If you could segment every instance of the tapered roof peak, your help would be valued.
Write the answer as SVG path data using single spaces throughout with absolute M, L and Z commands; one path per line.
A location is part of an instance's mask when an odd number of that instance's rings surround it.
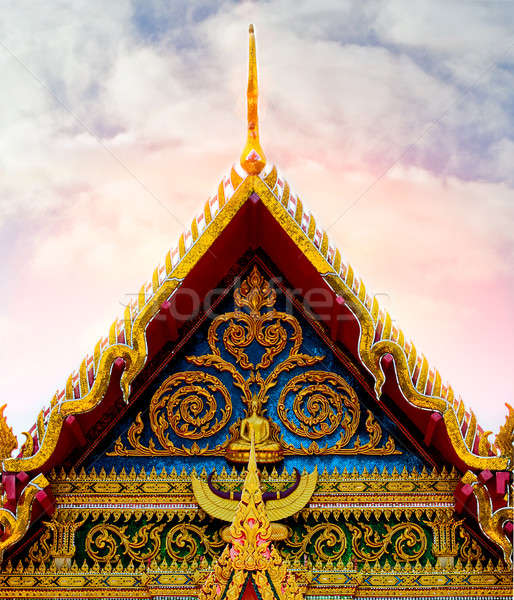
M 247 141 L 242 153 L 240 161 L 241 165 L 245 170 L 249 174 L 255 175 L 260 173 L 266 164 L 266 158 L 260 144 L 259 135 L 258 110 L 258 90 L 256 53 L 254 27 L 250 23 L 249 30 L 249 66 L 247 96 Z

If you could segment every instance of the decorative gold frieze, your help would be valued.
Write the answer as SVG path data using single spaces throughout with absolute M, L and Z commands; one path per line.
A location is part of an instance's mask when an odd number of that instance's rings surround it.
M 436 598 L 475 597 L 512 599 L 512 573 L 501 561 L 484 563 L 477 567 L 457 561 L 453 567 L 444 568 L 432 566 L 428 561 L 423 567 L 419 563 L 403 562 L 392 564 L 368 563 L 357 569 L 353 561 L 336 560 L 328 567 L 326 562 L 317 566 L 314 561 L 296 559 L 290 563 L 290 571 L 305 582 L 309 598 L 352 598 L 358 588 L 358 597 L 385 598 L 429 596 Z M 154 559 L 146 563 L 129 563 L 125 568 L 121 563 L 101 564 L 96 563 L 90 568 L 73 560 L 69 568 L 58 570 L 54 563 L 25 566 L 20 562 L 14 565 L 8 562 L 0 575 L 0 598 L 45 598 L 53 600 L 58 597 L 105 598 L 123 597 L 146 598 L 153 595 L 171 598 L 197 597 L 198 582 L 204 582 L 213 569 L 204 560 L 178 561 L 158 560 Z
M 310 503 L 310 510 L 322 510 L 336 504 L 342 509 L 346 506 L 366 505 L 377 510 L 412 510 L 410 506 L 423 507 L 428 511 L 442 505 L 454 506 L 453 494 L 456 486 L 460 480 L 456 472 L 417 470 L 399 472 L 394 467 L 390 472 L 385 468 L 380 472 L 376 469 L 370 472 L 364 469 L 359 473 L 355 467 L 350 473 L 344 468 L 340 473 L 336 468 L 330 474 L 326 469 L 319 473 L 316 488 Z M 124 468 L 108 472 L 101 470 L 60 472 L 51 474 L 51 488 L 59 506 L 75 506 L 107 503 L 114 508 L 120 503 L 126 503 L 132 500 L 142 507 L 157 502 L 195 504 L 191 482 L 192 475 L 197 475 L 204 479 L 208 476 L 205 470 L 198 474 L 194 469 L 188 474 L 184 468 L 179 474 L 174 468 L 168 472 L 164 469 L 159 473 L 153 468 L 147 472 L 144 468 L 137 472 L 132 468 L 129 473 Z M 265 490 L 279 493 L 292 485 L 296 477 L 295 472 L 268 470 L 265 466 L 262 470 L 262 480 Z M 244 472 L 239 472 L 234 468 L 226 470 L 212 472 L 212 481 L 218 488 L 228 492 L 240 489 Z

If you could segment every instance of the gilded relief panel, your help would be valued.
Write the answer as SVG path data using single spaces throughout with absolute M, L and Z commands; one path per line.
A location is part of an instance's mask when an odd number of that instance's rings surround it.
M 91 457 L 89 464 L 101 464 L 107 468 L 123 464 L 139 467 L 151 464 L 160 468 L 172 465 L 204 466 L 209 470 L 227 463 L 245 464 L 248 458 L 250 428 L 255 432 L 257 457 L 260 463 L 278 463 L 311 469 L 321 455 L 327 467 L 344 464 L 372 468 L 376 465 L 420 468 L 424 465 L 363 388 L 357 377 L 338 360 L 328 339 L 322 340 L 323 325 L 310 323 L 301 309 L 270 275 L 264 266 L 254 264 L 248 268 L 227 292 L 224 298 L 190 338 L 176 357 L 156 379 L 115 430 L 115 441 L 104 454 Z

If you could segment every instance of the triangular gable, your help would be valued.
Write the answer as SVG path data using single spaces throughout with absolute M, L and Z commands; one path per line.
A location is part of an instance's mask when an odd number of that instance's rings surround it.
M 181 335 L 179 344 L 163 352 L 158 360 L 159 366 L 144 376 L 127 410 L 113 413 L 107 430 L 88 448 L 79 465 L 87 470 L 100 463 L 106 471 L 135 468 L 181 470 L 187 459 L 186 469 L 222 469 L 227 460 L 237 459 L 237 450 L 231 446 L 240 430 L 242 416 L 249 412 L 255 397 L 274 430 L 278 456 L 273 450 L 258 452 L 260 464 L 273 464 L 280 460 L 287 469 L 332 469 L 342 463 L 348 471 L 373 470 L 434 467 L 433 460 L 385 406 L 377 405 L 369 375 L 348 359 L 338 346 L 334 345 L 323 325 L 306 314 L 303 304 L 284 287 L 282 274 L 252 253 L 241 272 L 233 271 L 235 278 L 213 309 L 213 315 L 206 315 Z M 245 329 L 254 332 L 252 340 L 248 335 L 241 345 L 237 336 Z M 294 402 L 295 396 L 301 389 L 303 395 Z
M 302 282 L 304 288 L 319 286 L 333 295 L 333 314 L 328 326 L 333 340 L 342 343 L 373 379 L 377 401 L 392 403 L 421 434 L 427 447 L 432 445 L 465 475 L 457 494 L 457 506 L 478 513 L 480 526 L 488 537 L 501 546 L 507 560 L 512 546 L 503 529 L 513 517 L 512 508 L 506 508 L 504 498 L 510 465 L 509 440 L 512 435 L 512 423 L 505 427 L 496 449 L 492 449 L 474 417 L 454 395 L 452 387 L 443 384 L 440 375 L 393 324 L 390 318 L 318 224 L 276 168 L 270 164 L 256 171 L 263 152 L 253 153 L 249 127 L 249 145 L 240 166 L 235 166 L 219 185 L 216 195 L 211 198 L 154 272 L 150 281 L 142 286 L 136 302 L 128 306 L 122 319 L 115 320 L 107 336 L 99 341 L 94 351 L 67 380 L 65 388 L 54 396 L 48 409 L 41 413 L 19 457 L 3 459 L 2 465 L 6 503 L 0 514 L 5 530 L 0 552 L 22 538 L 34 516 L 33 503 L 39 494 L 37 510 L 50 510 L 51 498 L 40 493 L 45 489 L 43 473 L 61 464 L 80 443 L 84 444 L 93 427 L 101 420 L 105 406 L 117 400 L 120 388 L 124 399 L 128 401 L 133 383 L 163 343 L 163 326 L 172 340 L 177 334 L 177 322 L 169 316 L 169 307 L 181 301 L 187 310 L 187 302 L 179 294 L 188 284 L 205 290 L 216 283 L 216 269 L 222 272 L 246 249 L 262 247 L 294 284 Z M 478 511 L 471 501 L 476 496 Z
M 414 345 L 406 339 L 402 331 L 393 326 L 389 314 L 381 310 L 375 297 L 368 293 L 364 284 L 355 274 L 351 266 L 343 262 L 340 252 L 333 246 L 325 232 L 317 227 L 315 219 L 309 211 L 305 211 L 299 197 L 292 195 L 287 184 L 273 167 L 259 177 L 249 176 L 243 179 L 233 168 L 231 179 L 223 181 L 214 200 L 207 203 L 202 217 L 194 220 L 191 229 L 180 237 L 178 247 L 167 254 L 164 265 L 155 269 L 151 282 L 142 286 L 137 301 L 127 307 L 124 318 L 114 322 L 107 337 L 99 341 L 92 356 L 85 357 L 78 372 L 70 374 L 65 388 L 55 395 L 49 408 L 41 417 L 34 433 L 35 453 L 31 456 L 3 460 L 3 471 L 33 471 L 44 466 L 54 452 L 63 423 L 68 416 L 86 413 L 94 409 L 104 398 L 115 361 L 121 358 L 126 364 L 120 383 L 125 399 L 129 396 L 131 383 L 146 363 L 148 352 L 145 330 L 150 322 L 158 315 L 163 303 L 170 301 L 185 279 L 223 233 L 243 206 L 257 198 L 272 216 L 276 224 L 314 268 L 328 287 L 342 300 L 342 308 L 353 315 L 360 329 L 357 350 L 359 358 L 375 379 L 378 398 L 389 374 L 397 377 L 400 394 L 414 407 L 442 414 L 454 451 L 463 464 L 474 469 L 506 470 L 510 457 L 484 454 L 484 438 L 473 414 L 462 408 L 462 401 L 457 402 L 451 386 L 442 384 L 440 373 L 429 368 L 427 359 L 418 353 Z

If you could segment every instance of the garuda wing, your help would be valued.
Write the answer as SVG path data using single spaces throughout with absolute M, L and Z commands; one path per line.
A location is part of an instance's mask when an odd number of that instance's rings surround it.
M 216 518 L 229 522 L 233 521 L 239 501 L 227 499 L 217 496 L 209 487 L 208 482 L 198 479 L 193 473 L 191 477 L 193 492 L 196 500 L 201 508 L 208 514 Z
M 317 466 L 312 473 L 301 476 L 299 484 L 293 492 L 286 497 L 274 500 L 270 500 L 266 502 L 266 511 L 270 521 L 278 521 L 286 518 L 294 514 L 304 508 L 309 501 L 315 489 L 318 478 Z
M 279 499 L 266 501 L 265 505 L 269 520 L 273 522 L 284 519 L 303 509 L 310 499 L 315 489 L 318 477 L 317 469 L 316 467 L 312 473 L 301 476 L 298 485 L 291 493 L 284 497 Z M 208 482 L 199 479 L 192 473 L 192 486 L 194 495 L 200 507 L 208 514 L 216 518 L 229 522 L 233 521 L 239 501 L 225 498 L 218 496 L 209 486 Z

